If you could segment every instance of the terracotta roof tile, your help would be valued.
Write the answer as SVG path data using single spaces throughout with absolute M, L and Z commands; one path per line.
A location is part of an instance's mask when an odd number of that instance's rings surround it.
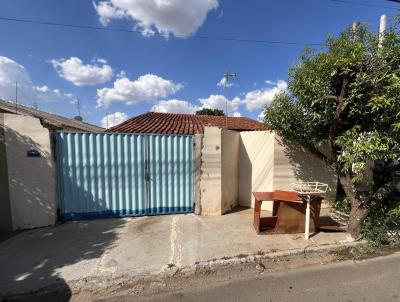
M 228 117 L 218 116 L 196 115 L 186 114 L 164 113 L 150 112 L 134 117 L 120 124 L 110 128 L 108 131 L 113 132 L 138 133 L 180 134 L 192 134 L 204 132 L 204 126 L 215 126 L 232 130 L 241 131 L 255 131 L 266 130 L 265 125 L 257 121 L 243 117 Z

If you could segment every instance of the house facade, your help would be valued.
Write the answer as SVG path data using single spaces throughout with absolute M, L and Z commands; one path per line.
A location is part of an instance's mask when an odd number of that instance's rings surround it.
M 180 135 L 195 135 L 194 157 L 195 185 L 195 204 L 197 213 L 205 215 L 221 215 L 230 211 L 237 206 L 253 206 L 254 202 L 252 191 L 292 190 L 294 182 L 317 181 L 328 183 L 330 190 L 326 198 L 332 198 L 336 193 L 337 176 L 319 159 L 300 146 L 286 141 L 270 130 L 262 123 L 248 118 L 240 117 L 207 116 L 197 115 L 149 112 L 126 121 L 107 130 L 111 132 L 130 133 L 142 133 Z M 271 210 L 272 204 L 264 203 L 264 210 Z
M 299 146 L 290 144 L 259 122 L 247 118 L 233 117 L 198 116 L 183 114 L 148 113 L 131 119 L 106 131 L 96 126 L 85 126 L 78 130 L 76 124 L 54 129 L 56 122 L 34 116 L 11 113 L 0 113 L 1 137 L 0 152 L 2 165 L 0 171 L 2 182 L 0 231 L 34 228 L 54 224 L 58 219 L 69 220 L 108 217 L 169 214 L 194 212 L 203 215 L 223 215 L 238 206 L 253 207 L 252 191 L 292 190 L 294 181 L 317 181 L 328 183 L 332 192 L 336 192 L 336 175 L 327 170 L 324 164 Z M 271 206 L 264 202 L 264 209 L 269 210 Z
M 6 101 L 0 100 L 0 232 L 8 232 L 20 229 L 26 229 L 54 224 L 57 218 L 58 199 L 57 194 L 57 170 L 54 150 L 53 131 L 57 130 L 80 131 L 102 131 L 102 128 L 82 122 L 24 106 L 20 104 L 16 105 Z

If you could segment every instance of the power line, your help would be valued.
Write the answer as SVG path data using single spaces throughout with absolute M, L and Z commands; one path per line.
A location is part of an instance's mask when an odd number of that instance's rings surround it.
M 367 3 L 355 1 L 341 0 L 330 0 L 331 2 L 344 3 L 342 4 L 358 5 L 362 6 L 371 7 L 384 8 L 394 10 L 398 10 L 397 8 L 393 7 L 385 6 L 374 4 Z
M 105 31 L 120 32 L 129 33 L 142 34 L 142 31 L 138 30 L 130 29 L 114 28 L 94 26 L 88 25 L 74 24 L 53 22 L 36 20 L 28 19 L 24 19 L 4 17 L 0 17 L 0 21 L 25 23 L 36 24 L 51 26 L 70 28 L 78 29 L 95 30 Z M 292 41 L 279 41 L 260 39 L 247 39 L 228 37 L 217 36 L 199 35 L 195 35 L 189 38 L 199 39 L 214 40 L 228 41 L 239 42 L 258 43 L 263 44 L 274 44 L 297 45 L 302 45 L 319 46 L 323 44 L 319 43 L 298 42 Z M 180 35 L 174 35 L 175 37 L 182 38 L 187 38 L 186 36 Z M 158 33 L 155 34 L 159 36 L 165 37 L 165 35 Z

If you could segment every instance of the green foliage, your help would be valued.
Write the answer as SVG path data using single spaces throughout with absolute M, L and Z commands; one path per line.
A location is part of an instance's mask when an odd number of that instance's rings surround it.
M 400 158 L 400 46 L 399 23 L 396 23 L 386 31 L 383 44 L 378 46 L 378 34 L 364 26 L 359 26 L 355 31 L 348 29 L 336 37 L 329 36 L 324 46 L 318 50 L 307 48 L 301 55 L 299 61 L 289 72 L 288 91 L 275 96 L 273 102 L 264 109 L 265 123 L 286 138 L 302 144 L 314 153 L 318 153 L 318 147 L 324 144 L 329 146 L 330 154 L 326 160 L 338 173 L 347 196 L 356 211 L 351 216 L 353 227 L 358 229 L 351 234 L 359 237 L 361 220 L 372 211 L 364 225 L 364 235 L 378 246 L 387 242 L 386 231 L 391 222 L 390 217 L 400 218 L 400 209 L 391 209 L 386 205 L 381 204 L 393 188 L 394 181 L 390 183 L 390 188 L 380 189 L 400 173 L 400 165 L 396 160 Z M 380 162 L 389 169 L 383 170 L 380 182 L 366 183 L 366 168 L 375 162 Z M 348 211 L 348 202 L 340 199 L 335 206 Z
M 388 229 L 389 231 L 387 224 L 381 222 L 375 218 L 375 219 L 372 217 L 368 217 L 364 220 L 363 225 L 363 234 L 364 236 L 372 246 L 379 247 L 381 247 L 389 244 L 390 242 L 388 234 Z
M 376 130 L 369 132 L 362 132 L 359 130 L 361 126 L 356 124 L 353 128 L 343 132 L 342 136 L 337 138 L 336 143 L 343 151 L 338 156 L 338 161 L 342 163 L 342 170 L 346 173 L 364 171 L 366 167 L 366 161 L 369 160 L 373 161 L 377 160 L 392 161 L 398 158 L 399 155 L 398 144 L 397 140 L 392 136 L 386 136 Z M 353 173 L 353 178 L 354 183 L 363 181 L 363 173 Z
M 350 29 L 335 37 L 328 37 L 325 47 L 318 51 L 307 48 L 302 54 L 299 61 L 289 72 L 288 92 L 276 96 L 272 104 L 265 109 L 265 123 L 286 137 L 301 143 L 316 146 L 328 142 L 330 138 L 330 128 L 335 119 L 338 106 L 343 106 L 343 114 L 334 138 L 338 152 L 333 160 L 338 162 L 344 173 L 354 172 L 353 181 L 358 182 L 362 180 L 367 161 L 378 159 L 388 161 L 400 157 L 400 123 L 400 38 L 395 28 L 388 29 L 382 49 L 378 48 L 378 38 L 376 34 L 368 31 L 366 27 L 360 26 L 355 33 Z M 343 102 L 339 104 L 337 99 L 343 96 Z M 355 166 L 357 171 L 351 171 Z M 342 91 L 344 86 L 346 91 Z
M 330 200 L 330 205 L 335 209 L 343 213 L 348 214 L 349 214 L 351 209 L 351 205 L 348 199 L 346 198 L 338 198 L 338 199 L 331 201 Z
M 399 238 L 389 236 L 389 230 L 400 231 L 400 197 L 393 194 L 379 207 L 375 209 L 370 214 L 363 222 L 363 231 L 364 237 L 368 240 L 370 244 L 377 247 L 381 247 L 385 245 L 394 244 L 398 243 Z
M 196 111 L 196 115 L 204 115 L 221 116 L 225 116 L 225 114 L 223 110 L 217 109 L 203 108 L 200 110 Z

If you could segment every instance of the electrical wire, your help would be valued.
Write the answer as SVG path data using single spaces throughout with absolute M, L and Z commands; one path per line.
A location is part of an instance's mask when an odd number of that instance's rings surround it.
M 332 2 L 342 3 L 344 4 L 357 5 L 371 7 L 384 8 L 394 10 L 398 10 L 398 8 L 393 7 L 385 6 L 374 4 L 360 2 L 356 1 L 340 0 L 329 0 Z
M 28 19 L 13 18 L 7 17 L 0 17 L 0 21 L 25 23 L 36 24 L 51 26 L 70 28 L 78 29 L 95 30 L 105 31 L 120 32 L 129 33 L 142 34 L 142 31 L 138 30 L 131 29 L 113 28 L 85 25 L 64 23 L 53 22 L 47 21 L 43 21 Z M 230 37 L 215 36 L 201 35 L 195 35 L 189 38 L 199 39 L 216 40 L 238 42 L 258 43 L 263 44 L 273 44 L 296 45 L 302 45 L 319 46 L 324 44 L 319 43 L 299 42 L 290 41 L 286 41 L 258 39 L 246 39 Z M 187 38 L 186 36 L 178 35 L 174 35 L 175 37 L 182 38 Z M 158 33 L 157 36 L 165 37 L 165 35 Z

